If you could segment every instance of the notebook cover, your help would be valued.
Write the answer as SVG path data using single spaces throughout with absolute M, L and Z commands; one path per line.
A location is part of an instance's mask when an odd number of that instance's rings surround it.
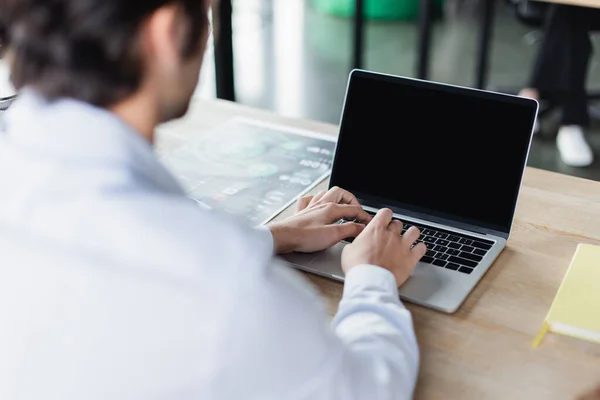
M 561 323 L 568 326 L 594 332 L 600 333 L 600 246 L 585 244 L 579 244 L 548 313 L 541 331 L 534 343 L 535 348 L 539 344 L 545 333 L 552 330 L 552 323 Z

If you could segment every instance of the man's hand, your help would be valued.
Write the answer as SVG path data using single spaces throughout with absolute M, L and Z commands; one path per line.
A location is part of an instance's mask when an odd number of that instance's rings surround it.
M 423 257 L 427 250 L 423 242 L 410 249 L 420 235 L 418 228 L 412 227 L 402 236 L 403 223 L 397 220 L 392 220 L 392 211 L 388 209 L 381 209 L 357 239 L 351 244 L 345 247 L 342 254 L 342 267 L 345 273 L 356 266 L 364 264 L 375 265 L 386 269 L 393 273 L 399 286 L 407 281 L 419 260 Z
M 307 196 L 299 199 L 297 205 L 297 214 L 283 221 L 268 224 L 274 239 L 276 255 L 295 251 L 308 253 L 327 249 L 345 238 L 358 236 L 363 230 L 365 226 L 372 218 L 368 213 L 364 211 L 355 197 L 350 193 L 335 186 L 327 192 L 321 192 L 315 196 Z M 362 223 L 351 222 L 336 224 L 341 219 L 356 220 Z
M 579 397 L 578 400 L 600 400 L 600 384 L 597 388 Z

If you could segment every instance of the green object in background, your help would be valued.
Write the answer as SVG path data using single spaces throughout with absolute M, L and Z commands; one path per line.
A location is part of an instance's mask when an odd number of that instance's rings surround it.
M 413 20 L 417 18 L 419 10 L 419 0 L 363 0 L 365 18 L 369 19 L 390 20 Z M 313 0 L 314 7 L 319 11 L 326 14 L 343 17 L 350 17 L 354 15 L 355 11 L 355 0 Z M 445 0 L 434 0 L 435 5 L 438 10 L 442 8 Z

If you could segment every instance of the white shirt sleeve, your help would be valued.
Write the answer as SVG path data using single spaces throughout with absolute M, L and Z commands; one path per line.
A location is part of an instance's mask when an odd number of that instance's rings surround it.
M 332 326 L 328 323 L 321 299 L 297 272 L 280 262 L 276 262 L 251 281 L 246 281 L 238 290 L 238 304 L 232 312 L 228 332 L 224 335 L 220 360 L 223 364 L 213 382 L 214 399 L 272 399 L 351 400 L 408 399 L 412 397 L 418 368 L 418 350 L 410 315 L 399 300 L 394 278 L 390 272 L 378 267 L 367 265 L 356 267 L 348 273 L 343 299 Z
M 350 270 L 346 277 L 343 297 L 338 312 L 333 321 L 333 326 L 337 335 L 346 346 L 346 361 L 344 366 L 342 379 L 353 382 L 345 386 L 352 390 L 343 398 L 370 399 L 408 399 L 412 397 L 419 366 L 419 353 L 410 313 L 400 302 L 396 282 L 392 273 L 380 267 L 369 265 L 361 265 Z

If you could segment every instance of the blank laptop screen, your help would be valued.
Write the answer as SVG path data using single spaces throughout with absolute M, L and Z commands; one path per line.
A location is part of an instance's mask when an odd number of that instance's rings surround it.
M 509 233 L 531 138 L 531 133 L 537 107 L 536 103 L 529 100 L 459 88 L 373 74 L 358 71 L 353 73 L 348 91 L 331 183 L 356 193 L 362 199 L 377 199 L 383 204 L 473 224 Z

